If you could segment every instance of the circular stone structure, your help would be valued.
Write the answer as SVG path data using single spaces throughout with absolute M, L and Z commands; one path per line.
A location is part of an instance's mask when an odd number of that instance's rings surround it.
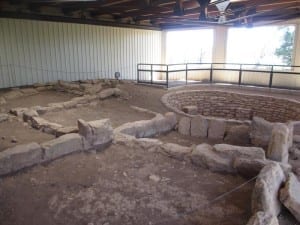
M 207 91 L 193 90 L 191 91 L 183 91 L 171 92 L 163 96 L 162 101 L 167 107 L 178 113 L 187 115 L 183 112 L 183 108 L 189 106 L 196 106 L 197 108 L 198 114 L 205 116 L 218 117 L 229 119 L 246 120 L 251 120 L 253 116 L 261 117 L 271 122 L 286 122 L 290 120 L 297 121 L 295 120 L 300 120 L 300 102 L 293 100 L 260 95 L 247 94 L 219 91 Z

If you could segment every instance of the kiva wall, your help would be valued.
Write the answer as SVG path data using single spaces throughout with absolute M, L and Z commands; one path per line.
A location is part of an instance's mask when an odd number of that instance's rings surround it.
M 161 63 L 162 32 L 156 31 L 88 25 L 39 21 L 0 18 L 0 88 L 28 85 L 35 83 L 43 83 L 60 79 L 63 80 L 74 80 L 100 78 L 114 78 L 114 72 L 120 72 L 123 79 L 135 80 L 137 71 L 136 67 L 138 63 Z

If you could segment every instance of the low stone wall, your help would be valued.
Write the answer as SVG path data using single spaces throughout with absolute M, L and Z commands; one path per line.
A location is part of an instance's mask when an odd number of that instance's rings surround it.
M 182 109 L 188 106 L 196 106 L 198 113 L 204 116 L 222 117 L 223 118 L 243 120 L 250 120 L 253 116 L 261 117 L 272 122 L 285 122 L 289 120 L 300 120 L 300 102 L 293 100 L 256 95 L 250 95 L 220 91 L 206 91 L 194 90 L 192 91 L 180 91 L 168 93 L 162 97 L 162 102 L 169 108 L 181 114 L 185 114 Z
M 16 172 L 27 167 L 33 166 L 44 162 L 48 162 L 72 153 L 85 151 L 94 149 L 99 150 L 105 147 L 112 142 L 113 136 L 113 131 L 109 118 L 104 120 L 87 122 L 80 120 L 79 122 L 79 134 L 67 134 L 55 139 L 40 144 L 32 143 L 16 146 L 0 152 L 0 176 L 1 176 Z

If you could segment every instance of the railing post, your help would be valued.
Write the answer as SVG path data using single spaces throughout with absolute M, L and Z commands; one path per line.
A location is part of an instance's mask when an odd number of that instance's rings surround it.
M 240 64 L 239 77 L 239 79 L 238 84 L 241 85 L 242 75 L 242 64 Z
M 137 64 L 137 82 L 138 84 L 140 80 L 139 77 L 139 64 Z
M 151 84 L 153 84 L 153 64 L 151 64 Z
M 212 83 L 213 79 L 213 63 L 211 63 L 210 74 L 210 83 Z
M 270 74 L 269 87 L 270 89 L 272 87 L 273 79 L 273 65 L 271 68 Z
M 167 64 L 166 77 L 166 83 L 168 89 L 169 86 L 169 67 Z
M 188 83 L 188 64 L 186 64 L 186 69 L 185 67 L 186 71 L 185 70 L 186 75 L 185 73 L 186 79 L 186 86 Z

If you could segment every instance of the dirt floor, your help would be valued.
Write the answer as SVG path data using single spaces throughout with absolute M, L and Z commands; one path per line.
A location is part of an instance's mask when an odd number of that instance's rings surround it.
M 107 149 L 98 153 L 76 154 L 62 158 L 51 163 L 34 167 L 5 178 L 0 178 L 0 225 L 96 225 L 118 225 L 122 224 L 139 225 L 219 225 L 233 225 L 246 224 L 251 214 L 250 207 L 253 182 L 213 204 L 209 204 L 213 199 L 245 182 L 245 179 L 238 176 L 214 173 L 167 157 L 160 154 L 118 145 L 112 145 Z M 74 125 L 74 121 L 80 117 L 86 120 L 93 120 L 107 117 L 111 118 L 114 127 L 126 122 L 144 119 L 151 119 L 153 115 L 137 112 L 130 108 L 131 105 L 149 109 L 156 112 L 163 113 L 169 111 L 160 101 L 161 97 L 167 93 L 166 89 L 156 88 L 132 84 L 124 84 L 119 87 L 124 91 L 124 95 L 119 99 L 109 99 L 87 108 L 76 108 L 56 114 L 47 114 L 44 118 L 66 125 Z M 12 121 L 0 123 L 0 137 L 6 137 L 0 140 L 0 150 L 13 145 L 34 141 L 43 142 L 54 137 L 30 128 L 17 120 Z M 5 106 L 5 110 L 14 107 L 25 107 L 37 105 L 46 105 L 51 102 L 59 102 L 66 101 L 74 96 L 64 93 L 44 92 L 37 95 L 29 96 L 13 101 Z M 195 144 L 202 143 L 202 139 L 186 138 L 172 131 L 169 135 L 158 137 L 163 141 L 176 143 L 188 146 Z M 279 217 L 280 225 L 291 225 L 298 224 L 288 212 L 284 211 Z M 207 86 L 197 87 L 192 86 L 168 90 L 175 91 L 182 89 L 211 89 Z M 259 91 L 249 91 L 245 93 L 263 94 Z M 11 143 L 12 136 L 17 139 L 18 143 Z M 288 97 L 284 94 L 273 94 L 278 97 Z M 295 99 L 300 100 L 300 95 L 291 95 Z M 229 86 L 216 89 L 231 90 Z M 160 179 L 157 183 L 154 179 Z M 233 91 L 242 92 L 238 89 Z
M 3 112 L 7 112 L 11 109 L 13 108 L 20 107 L 28 108 L 34 106 L 46 106 L 50 103 L 63 102 L 67 101 L 76 96 L 68 93 L 53 91 L 44 91 L 34 95 L 26 96 L 22 96 L 22 97 L 10 100 L 5 104 L 1 106 L 1 111 Z
M 121 99 L 111 98 L 106 100 L 97 102 L 97 105 L 93 105 L 85 106 L 77 108 L 55 112 L 50 112 L 46 114 L 42 115 L 42 117 L 51 122 L 54 122 L 66 126 L 77 126 L 77 119 L 82 119 L 86 121 L 98 120 L 106 118 L 110 118 L 113 127 L 117 127 L 125 123 L 140 120 L 147 120 L 152 119 L 155 115 L 153 114 L 140 112 L 131 108 L 127 101 Z
M 3 122 L 0 123 L 0 151 L 2 151 L 13 146 L 21 144 L 26 144 L 31 142 L 35 142 L 39 143 L 50 140 L 55 138 L 54 136 L 44 133 L 41 132 L 32 128 L 25 123 L 21 122 L 16 118 L 11 121 L 7 121 Z
M 128 224 L 132 225 L 151 224 L 155 225 L 164 224 L 196 224 L 211 225 L 215 224 L 232 225 L 245 225 L 250 215 L 250 200 L 253 183 L 247 185 L 238 191 L 227 197 L 208 206 L 211 200 L 245 182 L 243 178 L 236 176 L 213 173 L 207 170 L 196 167 L 190 164 L 171 159 L 158 153 L 149 152 L 135 148 L 127 148 L 117 145 L 113 145 L 102 152 L 86 154 L 75 154 L 55 161 L 47 165 L 34 167 L 28 171 L 3 179 L 0 184 L 0 225 L 41 225 L 67 224 L 78 225 L 99 225 L 108 224 L 113 225 Z M 160 181 L 150 179 L 151 174 L 157 176 Z

